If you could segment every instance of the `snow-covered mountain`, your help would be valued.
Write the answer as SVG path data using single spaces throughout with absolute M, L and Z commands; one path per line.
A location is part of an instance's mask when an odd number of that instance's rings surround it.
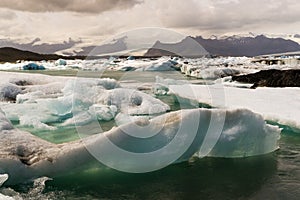
M 269 34 L 263 33 L 265 34 L 260 33 L 248 32 L 250 33 L 245 33 L 235 34 L 227 35 L 229 34 L 222 35 L 216 36 L 218 35 L 212 35 L 205 39 L 218 39 L 218 40 L 230 38 L 240 39 L 241 38 L 245 38 L 247 37 L 254 38 L 258 36 L 262 35 L 269 38 L 281 38 L 287 40 L 291 40 L 300 44 L 300 34 Z
M 199 48 L 197 54 L 201 55 L 207 52 L 214 55 L 222 55 L 226 56 L 230 55 L 237 56 L 254 56 L 256 55 L 289 52 L 294 51 L 300 51 L 299 45 L 300 41 L 300 34 L 284 34 L 280 35 L 270 34 L 261 35 L 250 32 L 245 34 L 223 35 L 215 35 L 205 38 L 200 36 L 192 37 L 188 37 L 180 42 L 174 43 L 173 44 L 160 42 L 155 42 L 146 45 L 142 44 L 139 47 L 137 43 L 130 42 L 126 37 L 117 38 L 100 45 L 94 41 L 90 41 L 78 39 L 77 40 L 70 38 L 68 40 L 55 43 L 47 43 L 38 38 L 28 42 L 23 43 L 7 39 L 0 39 L 0 48 L 5 47 L 10 47 L 22 50 L 29 51 L 41 54 L 56 54 L 69 56 L 84 55 L 90 55 L 91 52 L 98 55 L 114 55 L 118 53 L 122 55 L 133 54 L 131 50 L 135 49 L 138 55 L 142 55 L 145 51 L 147 56 L 151 55 L 149 48 L 156 56 L 168 54 L 166 52 L 162 53 L 158 51 L 154 53 L 153 48 L 175 51 L 175 54 L 190 55 L 195 54 L 195 42 L 201 44 L 204 49 Z
M 268 37 L 264 35 L 257 35 L 252 34 L 245 36 L 236 35 L 230 36 L 224 36 L 218 37 L 214 36 L 207 39 L 201 36 L 191 37 L 186 37 L 197 42 L 202 50 L 203 47 L 208 53 L 212 55 L 225 56 L 255 56 L 271 54 L 280 53 L 293 52 L 300 51 L 300 47 L 299 43 L 289 39 L 278 38 L 274 38 Z M 168 49 L 174 49 L 182 47 L 186 39 L 185 39 L 180 42 L 175 44 L 160 43 L 158 42 L 144 55 L 151 56 L 167 55 L 169 54 L 163 50 Z M 184 51 L 182 51 L 177 55 L 184 55 Z M 170 55 L 173 55 L 177 52 L 170 51 L 174 53 Z M 189 47 L 185 48 L 189 50 Z

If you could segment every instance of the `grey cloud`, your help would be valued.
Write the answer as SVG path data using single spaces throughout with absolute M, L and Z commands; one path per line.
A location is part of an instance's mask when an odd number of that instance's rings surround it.
M 141 1 L 135 0 L 0 0 L 0 8 L 7 8 L 15 10 L 25 11 L 32 12 L 57 12 L 68 11 L 88 13 L 100 13 L 108 10 L 129 8 Z
M 299 22 L 300 14 L 300 4 L 298 0 L 251 0 L 253 1 L 245 0 L 216 0 L 212 1 L 203 0 L 199 1 L 185 1 L 188 2 L 182 5 L 179 3 L 173 3 L 173 8 L 162 10 L 159 17 L 162 19 L 164 26 L 175 28 L 196 28 L 208 30 L 241 28 L 246 26 L 257 25 L 262 26 L 267 23 L 281 24 L 288 23 Z
M 8 10 L 4 10 L 0 9 L 0 20 L 11 20 L 16 18 L 16 14 L 13 12 Z

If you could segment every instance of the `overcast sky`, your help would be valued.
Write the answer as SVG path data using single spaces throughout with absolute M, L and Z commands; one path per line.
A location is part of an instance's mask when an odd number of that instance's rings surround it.
M 45 1 L 37 0 L 0 0 L 0 39 L 8 38 L 22 40 L 31 40 L 37 37 L 41 38 L 45 42 L 66 40 L 70 37 L 74 39 L 92 40 L 95 39 L 103 40 L 116 34 L 137 28 L 148 27 L 161 27 L 171 29 L 186 35 L 203 35 L 208 36 L 214 34 L 219 35 L 237 33 L 245 33 L 249 32 L 262 33 L 272 33 L 276 34 L 287 33 L 295 34 L 300 32 L 300 0 L 71 0 L 49 0 Z

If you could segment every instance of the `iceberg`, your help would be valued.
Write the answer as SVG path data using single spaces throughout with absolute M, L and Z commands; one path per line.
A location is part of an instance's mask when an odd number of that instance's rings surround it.
M 4 84 L 0 85 L 0 101 L 15 101 L 18 94 L 20 94 L 22 92 L 21 88 L 20 88 L 16 85 L 9 83 Z
M 67 61 L 63 59 L 57 59 L 59 60 L 55 61 L 55 65 L 58 66 L 63 66 L 67 65 Z
M 0 199 L 3 200 L 16 200 L 12 197 L 6 196 L 0 193 Z
M 156 81 L 152 88 L 153 93 L 156 95 L 165 95 L 169 94 L 169 85 L 180 85 L 189 84 L 189 82 L 184 80 L 165 79 L 161 78 L 163 77 L 156 76 Z
M 260 115 L 245 109 L 235 109 L 231 110 L 215 109 L 193 109 L 191 110 L 183 110 L 164 114 L 149 120 L 143 119 L 121 125 L 101 134 L 96 134 L 82 139 L 78 141 L 60 144 L 53 144 L 45 141 L 29 133 L 9 127 L 2 127 L 0 134 L 0 148 L 1 154 L 0 156 L 1 168 L 4 173 L 9 175 L 8 184 L 14 184 L 34 178 L 43 176 L 54 177 L 61 174 L 95 161 L 95 158 L 102 164 L 118 170 L 137 173 L 157 170 L 170 164 L 187 161 L 194 156 L 202 158 L 207 156 L 218 157 L 242 157 L 258 155 L 269 153 L 279 148 L 277 142 L 279 138 L 281 130 L 276 126 L 268 125 Z M 5 120 L 4 114 L 0 111 L 0 117 Z
M 109 121 L 113 119 L 116 115 L 118 110 L 116 106 L 112 105 L 109 106 L 105 105 L 97 104 L 93 104 L 95 105 L 90 106 L 89 110 L 87 111 L 80 112 L 73 117 L 69 119 L 68 119 L 61 125 L 64 126 L 68 126 L 73 125 L 82 126 L 90 123 L 93 121 L 99 120 L 100 121 Z
M 163 113 L 171 109 L 170 108 L 167 104 L 166 104 L 155 98 L 149 95 L 133 89 L 122 88 L 118 88 L 116 89 L 107 91 L 106 95 L 101 94 L 97 95 L 96 100 L 97 98 L 97 103 L 99 103 L 105 105 L 115 105 L 118 109 L 119 111 L 123 113 L 127 113 L 131 115 L 147 115 L 158 114 Z
M 27 64 L 23 66 L 23 70 L 45 70 L 46 69 L 43 65 L 39 65 L 35 63 L 30 63 L 28 64 Z
M 193 77 L 204 79 L 216 79 L 224 77 L 236 75 L 240 73 L 240 71 L 236 69 L 226 68 L 211 68 L 207 69 L 197 69 L 193 71 L 192 71 L 190 75 Z
M 300 97 L 300 88 L 262 88 L 252 89 L 231 87 L 227 87 L 219 84 L 213 85 L 171 85 L 169 89 L 173 92 L 171 93 L 177 96 L 177 97 L 211 105 L 213 107 L 234 109 L 239 108 L 244 108 L 260 114 L 267 120 L 300 129 L 300 103 L 299 105 Z
M 6 174 L 0 174 L 0 188 L 3 184 L 3 183 L 7 181 L 8 179 L 8 175 Z
M 0 109 L 0 131 L 6 130 L 10 130 L 13 129 L 13 125 L 12 124 L 6 117 L 4 112 Z
M 52 130 L 57 129 L 48 123 L 53 123 L 62 122 L 61 126 L 79 124 L 83 125 L 95 120 L 106 121 L 112 120 L 120 112 L 127 113 L 131 115 L 143 115 L 163 113 L 171 109 L 168 105 L 155 98 L 150 95 L 132 89 L 120 88 L 120 84 L 116 80 L 108 78 L 99 79 L 79 78 L 62 78 L 64 79 L 54 77 L 51 79 L 47 80 L 48 76 L 39 76 L 42 81 L 38 82 L 29 77 L 25 79 L 20 78 L 8 79 L 9 81 L 23 85 L 22 87 L 11 83 L 4 84 L 2 88 L 2 97 L 6 99 L 10 98 L 16 100 L 15 104 L 2 102 L 1 107 L 4 111 L 10 120 L 19 122 L 21 126 L 31 126 L 37 129 L 48 130 Z

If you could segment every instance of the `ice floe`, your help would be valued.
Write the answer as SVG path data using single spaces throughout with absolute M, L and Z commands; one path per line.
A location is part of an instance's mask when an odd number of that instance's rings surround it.
M 264 88 L 250 89 L 231 87 L 227 87 L 220 84 L 215 85 L 171 85 L 170 88 L 175 95 L 182 98 L 208 104 L 214 107 L 229 108 L 244 108 L 249 109 L 264 116 L 264 119 L 297 128 L 300 128 L 300 88 Z
M 45 129 L 52 130 L 56 128 L 47 124 L 51 123 L 67 121 L 61 125 L 74 125 L 75 121 L 79 124 L 85 124 L 91 122 L 95 117 L 99 120 L 107 121 L 112 119 L 120 112 L 132 115 L 149 115 L 163 113 L 171 109 L 169 106 L 157 99 L 149 95 L 133 89 L 121 88 L 119 84 L 116 80 L 108 78 L 99 79 L 83 78 L 61 78 L 45 76 L 32 76 L 26 75 L 27 79 L 18 78 L 8 79 L 11 83 L 4 83 L 2 90 L 2 97 L 1 107 L 4 111 L 9 119 L 13 121 L 19 121 L 20 125 L 25 126 L 32 126 L 38 129 Z M 16 100 L 16 103 L 4 102 L 4 100 L 11 100 Z M 20 82 L 24 83 L 22 87 L 15 84 Z M 44 81 L 39 82 L 35 81 L 35 77 Z M 47 81 L 43 78 L 49 79 Z

